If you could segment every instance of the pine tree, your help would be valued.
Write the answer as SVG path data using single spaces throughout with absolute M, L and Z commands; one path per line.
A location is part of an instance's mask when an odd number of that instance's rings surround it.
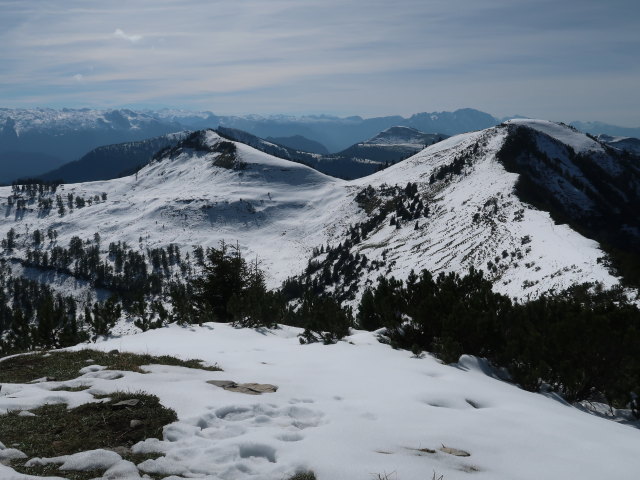
M 377 313 L 374 295 L 371 289 L 367 288 L 363 294 L 359 306 L 358 313 L 356 318 L 358 327 L 361 329 L 372 331 L 382 327 L 383 326 L 378 311 Z
M 28 318 L 21 309 L 15 309 L 13 312 L 11 325 L 10 342 L 13 346 L 13 348 L 19 351 L 24 351 L 32 347 L 32 333 Z
M 203 321 L 212 321 L 227 322 L 233 320 L 233 316 L 228 310 L 228 304 L 233 295 L 241 293 L 243 282 L 245 265 L 238 245 L 229 247 L 222 241 L 219 249 L 213 248 L 208 249 L 203 269 L 203 275 L 194 281 L 194 287 L 196 307 Z
M 55 333 L 55 328 L 58 320 L 52 296 L 49 294 L 44 297 L 38 306 L 36 312 L 36 317 L 37 321 L 36 328 L 36 336 L 35 343 L 44 347 L 51 347 L 56 344 Z

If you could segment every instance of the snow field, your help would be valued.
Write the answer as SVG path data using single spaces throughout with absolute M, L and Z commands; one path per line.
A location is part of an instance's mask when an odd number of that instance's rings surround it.
M 588 480 L 606 478 L 633 479 L 640 466 L 636 453 L 640 443 L 639 430 L 590 415 L 552 398 L 528 392 L 497 379 L 482 361 L 464 356 L 456 366 L 443 365 L 431 356 L 416 358 L 406 351 L 397 351 L 377 341 L 373 333 L 357 331 L 336 345 L 299 345 L 297 328 L 283 327 L 278 330 L 237 329 L 225 324 L 206 324 L 202 327 L 169 327 L 101 342 L 91 347 L 200 359 L 223 366 L 222 373 L 155 365 L 144 368 L 151 373 L 89 371 L 74 381 L 92 385 L 85 392 L 49 392 L 62 382 L 14 385 L 8 396 L 3 388 L 0 409 L 31 408 L 43 403 L 69 401 L 72 406 L 90 400 L 90 393 L 106 393 L 117 390 L 144 391 L 159 396 L 163 405 L 175 409 L 180 420 L 165 427 L 163 439 L 142 442 L 133 447 L 134 452 L 163 452 L 166 456 L 139 464 L 140 471 L 168 476 L 232 480 L 254 479 L 281 480 L 299 469 L 313 469 L 320 480 L 338 479 L 369 480 L 374 473 L 395 472 L 397 480 L 428 480 L 435 471 L 448 480 L 469 478 L 498 480 L 560 478 Z M 278 392 L 254 396 L 229 392 L 205 382 L 212 379 L 276 384 Z M 444 446 L 470 453 L 462 458 L 439 450 Z

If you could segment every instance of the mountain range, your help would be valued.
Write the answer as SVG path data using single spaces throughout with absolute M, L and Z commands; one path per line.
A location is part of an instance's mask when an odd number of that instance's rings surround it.
M 318 116 L 219 116 L 209 112 L 190 112 L 178 110 L 136 111 L 125 109 L 115 110 L 67 109 L 16 109 L 0 108 L 0 161 L 4 167 L 0 170 L 0 182 L 8 183 L 15 179 L 36 176 L 77 160 L 95 148 L 114 144 L 135 142 L 185 130 L 224 127 L 241 130 L 262 138 L 270 137 L 283 139 L 299 136 L 320 144 L 331 153 L 337 153 L 353 145 L 364 141 L 393 126 L 407 126 L 423 132 L 451 135 L 487 128 L 500 123 L 494 116 L 472 109 L 463 109 L 452 112 L 421 113 L 409 117 L 391 116 L 374 118 Z M 575 125 L 593 134 L 605 133 L 613 135 L 640 137 L 640 132 L 598 123 Z M 302 145 L 288 143 L 296 150 L 303 150 Z M 321 151 L 307 143 L 307 150 Z
M 304 164 L 329 175 L 345 179 L 361 178 L 420 151 L 424 146 L 448 137 L 443 134 L 426 134 L 408 127 L 392 127 L 364 142 L 360 142 L 337 154 L 323 154 L 313 153 L 309 150 L 323 150 L 313 146 L 314 142 L 297 136 L 292 144 L 311 147 L 307 150 L 300 150 L 257 137 L 244 131 L 222 127 L 218 127 L 216 131 L 228 139 L 244 143 L 261 151 L 280 158 Z M 86 154 L 80 159 L 35 177 L 48 181 L 60 180 L 66 183 L 73 183 L 100 180 L 107 180 L 125 176 L 147 164 L 157 152 L 167 147 L 175 145 L 187 136 L 188 132 L 179 132 L 136 142 L 130 142 L 99 147 Z
M 515 120 L 492 128 L 447 138 L 378 173 L 351 181 L 336 179 L 307 166 L 270 155 L 238 141 L 231 142 L 213 130 L 197 131 L 159 154 L 135 175 L 108 181 L 62 185 L 57 192 L 63 196 L 90 198 L 104 195 L 108 200 L 67 210 L 62 216 L 52 210 L 44 211 L 31 202 L 17 211 L 10 188 L 0 189 L 5 216 L 0 225 L 0 236 L 12 228 L 27 241 L 29 231 L 57 228 L 59 242 L 66 244 L 72 236 L 100 234 L 104 244 L 120 241 L 152 247 L 174 243 L 188 249 L 195 245 L 214 246 L 221 241 L 238 241 L 248 257 L 258 257 L 266 264 L 271 286 L 304 271 L 316 247 L 339 244 L 359 232 L 350 250 L 378 262 L 362 271 L 351 291 L 360 292 L 380 274 L 406 278 L 410 270 L 463 271 L 472 266 L 489 272 L 497 290 L 519 297 L 532 296 L 579 282 L 599 280 L 610 286 L 619 282 L 619 278 L 611 274 L 602 244 L 636 256 L 640 226 L 637 219 L 639 174 L 637 158 L 625 156 L 567 126 L 541 121 Z M 216 166 L 224 144 L 232 145 L 232 168 Z M 313 259 L 321 265 L 324 257 Z M 235 170 L 233 162 L 244 166 Z

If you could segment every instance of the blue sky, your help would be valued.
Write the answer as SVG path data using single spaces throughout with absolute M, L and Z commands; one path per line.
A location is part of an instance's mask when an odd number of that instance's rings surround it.
M 52 106 L 57 107 L 177 107 L 226 114 L 324 113 L 371 116 L 474 107 L 499 116 L 518 114 L 558 120 L 597 120 L 629 126 L 640 126 L 640 2 L 628 0 L 395 0 L 320 0 L 128 0 L 0 0 L 0 107 Z

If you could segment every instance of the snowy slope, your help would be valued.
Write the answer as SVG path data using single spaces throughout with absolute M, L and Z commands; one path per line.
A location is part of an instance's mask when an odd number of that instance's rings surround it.
M 523 125 L 536 130 L 556 139 L 562 143 L 571 147 L 577 152 L 603 152 L 603 148 L 599 143 L 588 137 L 584 134 L 570 127 L 545 120 L 531 119 L 513 119 L 506 122 L 506 124 Z
M 405 278 L 411 269 L 420 270 L 425 268 L 433 272 L 446 271 L 466 271 L 471 266 L 487 271 L 489 261 L 497 265 L 497 271 L 492 274 L 497 290 L 515 297 L 536 296 L 543 291 L 565 288 L 576 282 L 599 281 L 612 286 L 616 281 L 598 261 L 602 254 L 596 243 L 581 236 L 565 225 L 556 225 L 546 212 L 534 209 L 520 201 L 513 190 L 518 175 L 509 173 L 496 161 L 495 154 L 504 140 L 506 133 L 503 129 L 491 129 L 483 131 L 455 136 L 427 148 L 418 154 L 380 173 L 356 181 L 352 184 L 378 186 L 392 182 L 402 186 L 408 182 L 416 182 L 424 195 L 431 198 L 432 211 L 429 218 L 419 221 L 419 229 L 415 230 L 413 221 L 399 229 L 387 224 L 366 241 L 358 251 L 374 258 L 382 255 L 382 251 L 387 250 L 387 264 L 394 264 L 389 273 Z M 459 153 L 476 145 L 483 145 L 483 150 L 464 174 L 443 185 L 429 185 L 429 177 L 438 167 L 448 164 Z M 382 272 L 369 273 L 367 280 L 372 281 Z
M 491 262 L 497 290 L 519 297 L 534 296 L 543 291 L 566 287 L 576 282 L 601 281 L 610 286 L 617 282 L 598 261 L 602 254 L 595 242 L 584 238 L 564 225 L 556 225 L 548 214 L 522 203 L 513 192 L 517 174 L 508 173 L 494 157 L 508 133 L 503 126 L 457 136 L 431 146 L 414 156 L 377 174 L 349 182 L 326 176 L 306 166 L 273 157 L 237 142 L 238 157 L 249 165 L 245 170 L 231 170 L 213 166 L 217 154 L 209 148 L 223 140 L 211 130 L 207 132 L 206 144 L 201 150 L 185 148 L 178 153 L 143 168 L 138 175 L 107 181 L 62 186 L 61 193 L 88 196 L 107 194 L 107 201 L 69 211 L 61 218 L 55 211 L 40 218 L 35 209 L 19 214 L 5 203 L 10 189 L 0 187 L 0 205 L 6 213 L 0 220 L 0 238 L 12 227 L 21 235 L 17 242 L 25 248 L 29 240 L 25 233 L 51 226 L 59 231 L 58 243 L 65 246 L 74 234 L 87 238 L 99 231 L 104 246 L 110 242 L 123 241 L 141 248 L 163 246 L 173 243 L 188 249 L 196 245 L 215 246 L 222 240 L 239 243 L 247 258 L 259 257 L 269 275 L 269 284 L 277 287 L 286 277 L 302 272 L 314 247 L 342 242 L 348 226 L 369 218 L 354 199 L 365 186 L 398 185 L 403 188 L 407 182 L 415 182 L 421 197 L 429 204 L 431 212 L 416 228 L 413 222 L 404 223 L 401 228 L 389 225 L 388 219 L 353 249 L 372 259 L 387 258 L 383 266 L 364 273 L 359 280 L 359 290 L 382 274 L 405 278 L 411 270 L 454 271 L 465 272 L 471 265 L 487 271 Z M 432 173 L 465 152 L 475 151 L 472 164 L 460 175 L 445 181 L 430 183 Z
M 335 345 L 299 345 L 296 328 L 284 327 L 277 331 L 237 329 L 225 324 L 206 324 L 201 327 L 182 328 L 175 325 L 137 335 L 116 338 L 94 345 L 98 349 L 174 355 L 184 358 L 199 358 L 223 367 L 222 373 L 158 365 L 145 367 L 149 373 L 122 372 L 120 377 L 95 366 L 75 381 L 6 385 L 0 398 L 0 413 L 9 409 L 27 410 L 48 402 L 68 402 L 71 407 L 92 400 L 91 393 L 108 393 L 116 390 L 145 391 L 159 396 L 163 404 L 177 411 L 178 421 L 164 428 L 164 440 L 148 440 L 134 446 L 133 452 L 162 452 L 165 456 L 138 464 L 141 471 L 168 478 L 200 478 L 210 480 L 283 480 L 299 469 L 312 469 L 320 480 L 367 480 L 385 473 L 398 480 L 424 480 L 443 475 L 446 480 L 470 478 L 481 480 L 537 480 L 548 478 L 599 480 L 606 478 L 633 480 L 640 468 L 637 452 L 640 436 L 639 430 L 585 413 L 554 398 L 527 392 L 494 378 L 485 363 L 464 355 L 458 365 L 444 366 L 431 356 L 416 358 L 406 351 L 396 350 L 378 342 L 372 332 L 357 332 Z M 277 384 L 277 392 L 254 396 L 231 392 L 206 384 L 209 379 Z M 74 386 L 80 384 L 92 387 L 82 392 L 49 391 L 62 385 Z M 0 478 L 25 479 L 0 464 Z M 470 456 L 456 456 L 439 450 L 444 447 L 462 450 Z
M 229 170 L 211 165 L 216 153 L 189 150 L 175 157 L 156 162 L 144 168 L 136 175 L 108 181 L 65 185 L 59 189 L 59 193 L 87 197 L 107 193 L 107 201 L 71 211 L 60 217 L 55 213 L 40 219 L 35 212 L 29 212 L 21 220 L 10 214 L 0 220 L 0 235 L 4 236 L 10 227 L 26 232 L 53 226 L 59 231 L 58 243 L 65 246 L 73 235 L 89 237 L 99 231 L 103 244 L 120 241 L 147 248 L 175 243 L 188 249 L 196 245 L 215 246 L 222 240 L 241 243 L 247 257 L 257 256 L 265 262 L 264 267 L 273 275 L 274 285 L 301 269 L 312 248 L 341 231 L 340 221 L 335 223 L 335 211 L 348 211 L 343 183 L 305 166 L 270 156 L 243 144 L 237 144 L 239 156 L 249 165 L 244 171 Z M 223 140 L 216 134 L 209 130 L 207 142 L 213 143 Z M 0 196 L 5 207 L 10 188 L 0 188 Z

